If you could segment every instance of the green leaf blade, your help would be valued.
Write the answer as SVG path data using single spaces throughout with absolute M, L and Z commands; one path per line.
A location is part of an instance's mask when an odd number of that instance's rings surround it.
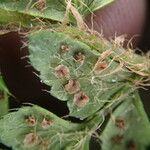
M 108 103 L 112 103 L 123 94 L 118 92 L 124 87 L 130 93 L 132 86 L 128 83 L 122 82 L 130 77 L 131 73 L 126 72 L 125 70 L 121 69 L 120 64 L 113 61 L 109 58 L 105 59 L 110 66 L 99 74 L 96 74 L 94 70 L 97 62 L 101 54 L 89 46 L 82 42 L 72 38 L 68 35 L 54 31 L 54 32 L 47 30 L 43 30 L 29 35 L 29 39 L 28 43 L 30 55 L 29 57 L 32 65 L 40 72 L 39 76 L 42 81 L 43 82 L 51 87 L 51 91 L 49 91 L 53 96 L 63 101 L 67 101 L 68 107 L 70 111 L 70 115 L 82 119 L 84 119 L 90 116 L 100 109 L 102 109 L 104 105 Z M 86 98 L 83 104 L 79 102 L 76 98 L 78 93 L 82 93 Z M 113 101 L 113 95 L 117 94 L 118 94 Z M 101 49 L 101 51 L 105 51 L 105 49 Z M 84 107 L 80 106 L 84 104 Z M 94 108 L 91 110 L 91 106 Z
M 4 82 L 2 77 L 0 75 L 0 117 L 8 113 L 9 107 L 9 96 L 10 94 Z
M 143 110 L 139 97 L 135 94 L 137 96 L 133 96 L 133 98 L 127 99 L 113 112 L 111 117 L 108 123 L 101 136 L 100 135 L 102 142 L 102 150 L 109 150 L 110 148 L 113 150 L 126 150 L 131 148 L 132 147 L 135 149 L 146 150 L 146 145 L 147 147 L 150 143 L 150 123 L 147 119 L 147 117 L 145 121 L 145 113 Z M 138 105 L 140 108 L 140 109 L 136 106 Z M 141 111 L 143 112 L 141 115 Z
M 30 150 L 45 149 L 43 150 L 50 149 L 56 150 L 63 149 L 67 149 L 68 147 L 73 148 L 77 148 L 77 146 L 80 150 L 84 150 L 84 147 L 88 145 L 89 143 L 89 135 L 88 133 L 90 129 L 88 129 L 88 123 L 87 126 L 84 124 L 75 124 L 68 121 L 66 121 L 58 117 L 52 113 L 44 109 L 37 106 L 33 106 L 31 107 L 28 106 L 20 108 L 17 112 L 12 112 L 5 116 L 0 120 L 0 142 L 8 146 L 13 148 L 13 150 L 24 150 L 28 149 Z M 88 141 L 86 142 L 84 144 L 84 141 Z

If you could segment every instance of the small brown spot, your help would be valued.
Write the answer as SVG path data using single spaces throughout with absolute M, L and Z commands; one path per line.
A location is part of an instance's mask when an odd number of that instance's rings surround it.
M 89 97 L 83 92 L 81 91 L 77 93 L 74 95 L 74 100 L 73 100 L 76 106 L 77 105 L 79 107 L 84 107 L 89 101 Z
M 127 128 L 126 127 L 126 121 L 124 119 L 120 118 L 116 118 L 115 120 L 115 124 L 118 128 L 123 129 Z
M 75 54 L 74 57 L 75 61 L 81 64 L 83 64 L 85 59 L 85 55 L 83 53 L 79 52 Z
M 107 68 L 108 65 L 107 64 L 105 61 L 99 62 L 101 61 L 97 61 L 97 62 L 94 67 L 94 71 L 97 75 L 98 74 L 103 70 L 106 68 Z
M 0 92 L 0 100 L 4 99 L 4 93 L 1 89 Z
M 29 126 L 35 126 L 37 123 L 36 118 L 33 116 L 28 116 L 28 118 L 27 116 L 25 120 L 26 122 Z
M 64 53 L 69 51 L 70 49 L 68 45 L 66 44 L 61 44 L 60 48 L 61 52 L 63 52 Z
M 133 146 L 128 147 L 128 150 L 137 150 L 136 146 L 135 145 L 131 145 Z
M 43 149 L 44 150 L 48 149 L 48 148 L 50 144 L 50 142 L 46 139 L 42 139 L 41 143 L 40 143 Z
M 41 124 L 42 128 L 46 129 L 50 127 L 53 123 L 53 120 L 47 119 L 48 118 L 44 118 Z
M 69 80 L 68 84 L 65 85 L 65 89 L 69 94 L 73 94 L 78 92 L 80 89 L 80 85 L 79 81 L 75 80 Z
M 121 144 L 123 140 L 123 135 L 115 135 L 117 136 L 113 136 L 111 139 L 111 142 L 114 144 Z
M 55 70 L 55 76 L 57 76 L 59 78 L 68 78 L 70 76 L 70 72 L 68 67 L 63 65 L 60 65 L 56 67 Z
M 133 141 L 129 141 L 127 144 L 127 150 L 138 150 L 134 142 Z
M 40 11 L 44 11 L 46 8 L 46 0 L 39 0 L 35 3 L 35 7 Z
M 25 134 L 25 138 L 23 142 L 24 147 L 31 147 L 37 144 L 38 144 L 39 140 L 38 136 L 34 133 L 30 133 L 26 135 Z

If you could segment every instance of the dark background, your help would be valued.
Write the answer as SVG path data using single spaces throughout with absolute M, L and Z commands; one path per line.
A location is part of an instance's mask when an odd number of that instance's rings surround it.
M 150 51 L 150 1 L 148 0 L 147 1 L 147 17 L 146 21 L 145 28 L 142 38 L 141 43 L 140 41 L 139 47 L 143 52 L 147 52 Z M 139 92 L 140 90 L 140 95 L 143 101 L 145 109 L 150 119 L 150 87 L 148 87 L 148 90 L 144 90 L 140 89 Z

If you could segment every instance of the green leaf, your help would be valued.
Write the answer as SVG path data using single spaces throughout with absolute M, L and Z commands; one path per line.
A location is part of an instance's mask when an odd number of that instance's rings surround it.
M 60 118 L 48 111 L 44 109 L 37 106 L 33 106 L 31 107 L 28 106 L 21 108 L 16 112 L 12 112 L 5 116 L 0 121 L 0 142 L 8 146 L 13 148 L 13 150 L 34 150 L 41 149 L 45 150 L 48 149 L 58 150 L 62 149 L 67 150 L 67 149 L 88 150 L 89 140 L 89 139 L 91 135 L 91 131 L 94 127 L 96 123 L 96 119 L 92 124 L 92 122 L 85 124 L 75 124 L 68 121 L 66 121 Z
M 15 24 L 27 27 L 31 27 L 32 25 L 32 23 L 33 25 L 35 21 L 32 21 L 33 17 L 29 16 L 25 14 L 21 14 L 15 11 L 8 11 L 1 8 L 0 9 L 0 21 L 1 25 L 3 25 L 8 24 L 8 28 L 11 23 L 11 25 L 15 25 Z M 11 28 L 13 27 L 11 26 L 10 26 Z M 1 6 L 1 2 L 0 4 Z
M 41 3 L 35 0 L 23 0 L 25 1 L 19 0 L 1 0 L 0 7 L 0 12 L 1 22 L 8 23 L 14 23 L 18 22 L 27 24 L 30 22 L 34 22 L 33 19 L 33 17 L 48 19 L 55 21 L 62 21 L 64 17 L 65 9 L 66 6 L 65 5 L 63 1 L 58 0 L 52 1 L 54 0 L 48 0 L 44 3 L 41 2 Z M 43 5 L 43 9 L 42 7 Z M 40 8 L 41 6 L 41 10 Z M 5 16 L 4 14 L 5 12 Z
M 0 77 L 0 117 L 8 113 L 9 107 L 9 99 L 8 101 L 10 93 L 9 92 L 1 76 Z
M 81 15 L 86 16 L 88 14 L 97 10 L 99 10 L 104 7 L 110 4 L 116 0 L 73 0 L 73 1 L 76 5 L 76 6 L 81 14 Z
M 31 63 L 40 73 L 40 79 L 46 84 L 52 87 L 50 93 L 58 99 L 63 101 L 67 101 L 68 107 L 70 111 L 70 115 L 82 119 L 88 117 L 93 114 L 100 109 L 104 108 L 105 109 L 104 105 L 113 103 L 116 101 L 122 100 L 124 95 L 123 91 L 125 90 L 128 95 L 132 90 L 129 84 L 124 82 L 129 76 L 130 78 L 130 73 L 126 73 L 126 71 L 120 68 L 120 64 L 115 62 L 108 58 L 106 60 L 108 67 L 99 74 L 96 69 L 98 60 L 102 55 L 84 43 L 74 39 L 62 33 L 52 32 L 47 30 L 43 30 L 29 35 L 28 48 L 29 46 L 30 58 Z M 80 100 L 81 97 L 85 97 L 81 101 Z M 105 51 L 105 49 L 101 49 L 101 51 Z
M 150 123 L 146 115 L 142 104 L 138 95 L 136 94 L 129 99 L 126 99 L 112 114 L 110 119 L 101 136 L 100 137 L 102 141 L 102 150 L 111 150 L 109 149 L 116 150 L 126 150 L 135 149 L 146 150 L 146 148 L 149 144 L 150 146 Z
M 39 23 L 42 23 L 36 18 L 42 18 L 46 20 L 62 22 L 64 18 L 66 10 L 66 5 L 65 0 L 19 0 L 1 0 L 0 7 L 0 22 L 5 24 L 9 23 L 14 24 L 21 24 L 22 26 L 33 27 L 31 26 L 36 25 Z M 77 8 L 83 17 L 84 16 L 88 14 L 88 13 L 96 10 L 101 8 L 115 0 L 73 0 L 72 2 Z

